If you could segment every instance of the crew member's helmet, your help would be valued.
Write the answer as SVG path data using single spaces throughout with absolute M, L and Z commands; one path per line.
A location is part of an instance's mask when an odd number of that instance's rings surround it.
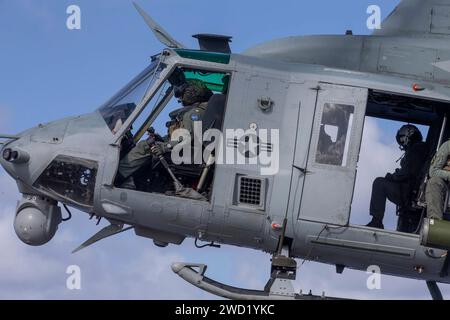
M 191 105 L 195 103 L 208 102 L 211 97 L 213 93 L 201 80 L 193 79 L 188 79 L 185 83 L 179 86 L 175 86 L 174 91 L 174 96 L 180 100 L 183 106 L 187 106 Z
M 405 150 L 412 146 L 414 144 L 418 142 L 422 142 L 423 141 L 423 137 L 421 132 L 420 131 L 416 126 L 408 124 L 401 127 L 398 131 L 396 137 L 396 139 L 399 145 L 401 150 Z

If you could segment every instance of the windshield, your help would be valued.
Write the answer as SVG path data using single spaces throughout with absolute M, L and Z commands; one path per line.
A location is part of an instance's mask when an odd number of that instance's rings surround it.
M 122 126 L 140 103 L 141 103 L 147 92 L 153 85 L 161 72 L 166 66 L 157 59 L 155 59 L 150 66 L 149 66 L 113 97 L 98 109 L 110 129 L 114 134 L 117 133 Z

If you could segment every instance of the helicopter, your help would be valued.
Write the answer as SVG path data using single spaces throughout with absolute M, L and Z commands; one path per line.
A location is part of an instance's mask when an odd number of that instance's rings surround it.
M 189 49 L 175 39 L 135 3 L 136 8 L 157 38 L 167 48 L 153 56 L 150 65 L 101 107 L 91 113 L 39 125 L 15 135 L 1 134 L 0 164 L 15 181 L 22 197 L 17 206 L 14 227 L 20 241 L 33 246 L 44 245 L 52 239 L 63 220 L 62 209 L 71 215 L 70 206 L 95 217 L 106 219 L 110 224 L 83 243 L 75 252 L 106 238 L 131 230 L 138 236 L 149 238 L 158 246 L 179 245 L 187 238 L 194 238 L 198 247 L 224 244 L 264 251 L 272 254 L 269 280 L 263 290 L 236 288 L 206 277 L 206 264 L 174 262 L 171 270 L 189 283 L 213 294 L 230 299 L 336 299 L 332 297 L 308 295 L 294 292 L 292 282 L 297 276 L 297 258 L 335 265 L 337 274 L 347 268 L 366 271 L 369 265 L 378 265 L 384 274 L 426 281 L 433 299 L 443 299 L 437 283 L 449 283 L 450 244 L 444 233 L 441 243 L 434 238 L 434 226 L 425 218 L 426 206 L 423 196 L 429 162 L 424 163 L 420 178 L 423 182 L 410 206 L 399 209 L 397 230 L 383 230 L 349 223 L 365 119 L 369 117 L 406 122 L 428 127 L 426 142 L 431 149 L 428 159 L 450 136 L 447 120 L 450 108 L 450 47 L 448 43 L 450 32 L 450 0 L 403 0 L 373 35 L 358 36 L 348 32 L 344 35 L 295 37 L 280 39 L 254 46 L 239 54 L 231 53 L 230 37 L 210 34 L 197 34 L 200 50 Z M 167 142 L 164 136 L 176 122 L 171 115 L 177 110 L 176 93 L 181 81 L 201 81 L 212 93 L 201 121 L 196 126 L 192 141 L 183 130 L 174 139 L 178 142 L 170 153 L 155 154 L 132 175 L 133 183 L 127 183 L 119 171 L 124 158 L 149 135 L 153 146 L 156 141 Z

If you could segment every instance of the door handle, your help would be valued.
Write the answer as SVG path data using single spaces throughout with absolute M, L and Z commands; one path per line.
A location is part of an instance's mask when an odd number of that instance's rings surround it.
M 301 172 L 302 174 L 306 175 L 312 173 L 305 168 L 302 168 L 295 165 L 293 165 L 293 167 Z

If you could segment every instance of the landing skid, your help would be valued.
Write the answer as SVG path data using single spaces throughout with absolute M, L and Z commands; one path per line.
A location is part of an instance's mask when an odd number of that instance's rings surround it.
M 444 300 L 440 289 L 435 281 L 427 281 L 426 283 L 429 290 L 431 296 L 433 300 Z
M 205 276 L 207 266 L 203 264 L 185 263 L 172 263 L 172 271 L 189 283 L 203 290 L 215 295 L 232 300 L 340 300 L 342 299 L 323 296 L 317 296 L 310 293 L 306 295 L 295 293 L 292 283 L 292 279 L 288 277 L 284 277 L 276 272 L 272 272 L 271 278 L 266 285 L 264 290 L 253 290 L 235 287 L 224 284 L 211 279 Z

